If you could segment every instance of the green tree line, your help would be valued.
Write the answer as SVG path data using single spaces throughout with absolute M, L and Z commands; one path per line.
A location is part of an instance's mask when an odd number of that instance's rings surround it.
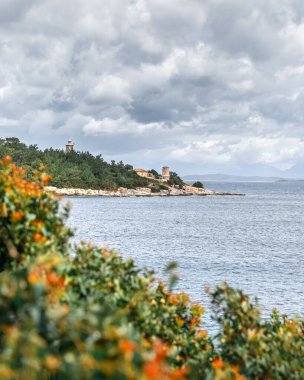
M 151 180 L 138 176 L 133 170 L 132 166 L 125 163 L 112 161 L 111 163 L 106 162 L 101 155 L 95 156 L 88 152 L 79 152 L 75 151 L 67 153 L 63 150 L 50 148 L 42 151 L 38 149 L 37 145 L 27 145 L 23 143 L 17 138 L 13 137 L 10 138 L 0 139 L 0 158 L 9 155 L 17 165 L 21 166 L 27 170 L 28 178 L 32 179 L 33 170 L 37 170 L 43 164 L 52 178 L 50 185 L 62 188 L 66 187 L 75 188 L 105 189 L 114 190 L 120 187 L 130 188 L 145 187 L 151 184 Z

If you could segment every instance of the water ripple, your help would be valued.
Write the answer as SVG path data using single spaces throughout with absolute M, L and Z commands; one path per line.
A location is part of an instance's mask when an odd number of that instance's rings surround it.
M 208 299 L 203 290 L 206 285 L 214 286 L 224 280 L 252 295 L 258 296 L 260 305 L 264 308 L 264 315 L 268 315 L 272 308 L 277 307 L 283 312 L 290 314 L 302 314 L 304 300 L 304 273 L 303 258 L 304 236 L 303 232 L 304 212 L 304 183 L 285 184 L 213 184 L 216 190 L 246 192 L 247 197 L 179 197 L 157 198 L 112 198 L 78 197 L 69 198 L 73 205 L 70 224 L 77 227 L 76 239 L 92 240 L 101 246 L 105 244 L 118 250 L 126 257 L 133 257 L 139 265 L 154 269 L 161 277 L 164 268 L 169 261 L 178 261 L 180 268 L 180 277 L 179 288 L 188 292 L 193 299 L 208 305 Z M 206 316 L 207 327 L 214 330 L 209 311 Z

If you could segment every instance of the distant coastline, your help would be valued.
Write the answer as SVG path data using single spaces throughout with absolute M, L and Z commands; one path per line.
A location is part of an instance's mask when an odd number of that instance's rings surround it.
M 290 181 L 300 181 L 304 179 L 296 178 L 270 177 L 271 176 L 245 176 L 231 175 L 223 174 L 217 173 L 219 174 L 194 174 L 181 176 L 183 180 L 189 183 L 192 183 L 196 181 L 211 182 L 221 182 L 240 183 L 244 182 L 263 183 L 283 182 Z

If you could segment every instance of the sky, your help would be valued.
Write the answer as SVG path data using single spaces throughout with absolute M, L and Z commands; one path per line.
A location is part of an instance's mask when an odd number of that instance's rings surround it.
M 290 176 L 303 177 L 304 157 L 304 0 L 55 0 L 0 0 L 0 137 L 16 136 L 26 143 L 46 147 L 63 148 L 69 137 L 74 140 L 76 149 L 102 155 L 106 159 L 122 160 L 135 166 L 160 170 L 161 166 L 167 165 L 181 174 L 223 173 L 245 175 L 273 175 L 284 173 Z

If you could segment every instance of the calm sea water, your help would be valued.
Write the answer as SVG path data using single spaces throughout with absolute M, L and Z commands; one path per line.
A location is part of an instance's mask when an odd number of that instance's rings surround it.
M 209 330 L 214 330 L 215 326 L 211 319 L 208 296 L 203 292 L 206 286 L 212 287 L 225 280 L 231 285 L 242 289 L 249 294 L 258 297 L 264 316 L 268 315 L 274 307 L 290 315 L 303 315 L 304 297 L 304 266 L 303 262 L 304 234 L 304 182 L 288 182 L 274 183 L 205 183 L 206 187 L 224 191 L 232 191 L 246 193 L 246 197 L 232 196 L 206 197 L 107 198 L 97 197 L 69 197 L 72 207 L 70 225 L 76 227 L 76 240 L 91 240 L 100 245 L 107 245 L 120 251 L 123 256 L 135 259 L 139 266 L 154 269 L 159 277 L 163 277 L 166 264 L 172 261 L 178 261 L 180 279 L 177 289 L 187 291 L 193 300 L 201 302 L 207 309 L 205 322 Z

